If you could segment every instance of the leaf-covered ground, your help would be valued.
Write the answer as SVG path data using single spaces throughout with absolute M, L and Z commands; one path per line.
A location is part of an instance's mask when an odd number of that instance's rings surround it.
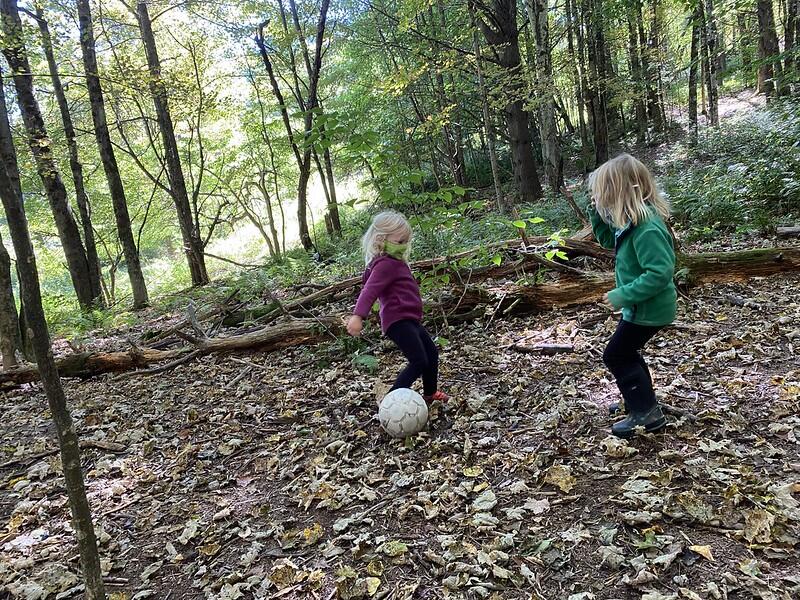
M 674 408 L 667 433 L 622 442 L 610 437 L 607 405 L 618 396 L 601 362 L 602 349 L 615 324 L 610 314 L 597 306 L 462 326 L 448 332 L 450 342 L 442 354 L 442 387 L 454 397 L 447 406 L 434 406 L 429 432 L 408 443 L 389 439 L 372 419 L 376 400 L 403 360 L 389 345 L 377 345 L 378 368 L 374 374 L 353 368 L 350 357 L 324 346 L 278 354 L 204 358 L 158 376 L 66 383 L 77 427 L 85 443 L 84 464 L 112 598 L 472 598 L 597 599 L 798 598 L 800 591 L 800 369 L 795 355 L 800 341 L 799 275 L 697 289 L 681 300 L 678 324 L 660 335 L 647 351 L 662 400 Z M 0 591 L 0 597 L 46 598 L 78 596 L 77 558 L 57 456 L 28 459 L 55 447 L 45 399 L 36 387 L 3 396 L 0 430 Z M 511 344 L 534 345 L 540 342 L 573 344 L 575 352 L 548 357 L 514 351 Z

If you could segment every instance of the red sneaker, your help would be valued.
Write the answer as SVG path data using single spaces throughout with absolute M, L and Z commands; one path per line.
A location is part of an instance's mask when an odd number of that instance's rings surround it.
M 423 397 L 426 403 L 430 404 L 435 401 L 440 401 L 438 402 L 444 403 L 449 400 L 449 396 L 442 391 L 438 391 L 431 395 L 424 395 Z

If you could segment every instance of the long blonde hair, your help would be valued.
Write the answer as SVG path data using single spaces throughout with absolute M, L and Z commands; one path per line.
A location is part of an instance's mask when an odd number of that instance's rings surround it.
M 366 264 L 369 265 L 374 258 L 384 253 L 385 242 L 387 237 L 393 233 L 401 231 L 408 234 L 409 239 L 408 248 L 403 256 L 407 263 L 410 255 L 412 231 L 411 227 L 406 219 L 401 213 L 390 210 L 386 210 L 375 215 L 369 227 L 362 238 L 362 247 Z
M 589 187 L 596 206 L 601 215 L 605 213 L 614 227 L 622 230 L 630 223 L 637 225 L 650 217 L 649 206 L 653 209 L 665 220 L 669 217 L 670 209 L 668 201 L 660 194 L 653 176 L 646 166 L 640 161 L 626 152 L 599 166 L 589 177 Z

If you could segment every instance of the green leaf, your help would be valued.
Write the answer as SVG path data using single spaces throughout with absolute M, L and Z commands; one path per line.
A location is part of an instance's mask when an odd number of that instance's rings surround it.
M 532 224 L 537 224 L 544 223 L 545 221 L 546 220 L 540 217 L 532 217 L 534 218 L 529 218 L 528 221 Z
M 361 354 L 356 356 L 355 356 L 352 362 L 355 366 L 364 367 L 369 371 L 373 371 L 378 368 L 379 361 L 375 356 L 367 354 Z
M 526 221 L 521 220 L 517 220 L 512 222 L 512 225 L 520 229 L 525 229 L 527 225 Z
M 436 344 L 442 348 L 446 347 L 449 343 L 449 339 L 445 338 L 441 336 L 437 336 L 436 340 Z
M 549 259 L 547 260 L 552 260 L 555 256 L 557 254 L 557 250 L 550 250 L 545 254 L 545 258 Z
M 558 258 L 562 260 L 568 260 L 568 255 L 562 250 L 556 250 L 555 255 Z
M 460 186 L 454 186 L 452 189 L 455 194 L 460 197 L 465 195 L 464 194 L 466 193 L 466 189 Z
M 500 266 L 502 262 L 502 256 L 499 254 L 494 255 L 491 260 L 493 264 L 497 265 L 495 266 Z

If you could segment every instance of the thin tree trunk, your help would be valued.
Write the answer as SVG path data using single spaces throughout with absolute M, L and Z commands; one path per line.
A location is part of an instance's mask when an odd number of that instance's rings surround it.
M 16 350 L 22 351 L 22 345 L 19 336 L 19 324 L 12 284 L 11 267 L 10 257 L 4 246 L 2 238 L 0 236 L 0 357 L 3 370 L 17 365 Z M 0 168 L 6 168 L 1 164 Z
M 0 237 L 0 351 L 3 369 L 17 364 L 16 351 L 24 352 L 12 283 L 11 259 Z M 14 192 L 18 197 L 22 197 L 19 174 L 7 110 L 2 74 L 0 72 L 0 168 L 5 169 L 7 174 L 13 174 L 13 179 L 9 179 Z
M 772 4 L 772 0 L 757 0 L 757 12 L 759 28 L 759 57 L 760 61 L 759 74 L 759 90 L 769 98 L 782 95 L 783 91 L 781 65 L 779 57 L 780 52 Z
M 58 231 L 72 281 L 80 306 L 85 310 L 92 310 L 98 299 L 93 292 L 89 265 L 78 228 L 68 202 L 67 192 L 56 165 L 52 152 L 52 142 L 48 135 L 34 91 L 31 71 L 24 42 L 24 37 L 16 0 L 2 0 L 2 25 L 5 36 L 3 52 L 11 68 L 19 106 L 27 132 L 29 146 L 36 162 L 36 167 L 50 205 Z
M 717 33 L 716 21 L 713 12 L 713 5 L 712 0 L 705 0 L 705 36 L 706 38 L 704 52 L 707 52 L 706 62 L 707 66 L 706 75 L 706 83 L 709 109 L 708 114 L 711 126 L 719 126 L 718 103 L 718 89 L 717 66 L 718 62 L 717 53 Z
M 661 46 L 661 22 L 659 18 L 659 7 L 658 0 L 651 0 L 651 18 L 650 37 L 648 43 L 649 50 L 651 54 L 652 63 L 652 87 L 654 91 L 654 109 L 657 121 L 660 125 L 662 131 L 666 129 L 666 118 L 662 76 L 663 64 Z
M 273 243 L 276 253 L 276 258 L 281 259 L 282 251 L 276 226 L 271 197 L 266 182 L 266 177 L 263 169 L 260 175 L 260 180 L 257 186 L 261 193 L 267 207 L 267 216 Z
M 602 0 L 583 0 L 584 16 L 589 24 L 588 31 L 587 50 L 589 66 L 591 75 L 590 103 L 592 110 L 593 135 L 595 148 L 595 165 L 598 166 L 608 160 L 609 156 L 607 93 L 607 76 L 605 66 L 605 46 L 606 46 L 602 8 Z
M 561 153 L 561 145 L 558 133 L 555 116 L 555 84 L 553 76 L 550 40 L 549 13 L 549 0 L 526 0 L 527 12 L 535 34 L 536 56 L 535 62 L 537 90 L 540 97 L 539 102 L 540 136 L 542 143 L 542 156 L 549 185 L 552 190 L 557 193 L 563 186 L 563 159 Z
M 209 283 L 209 277 L 205 263 L 204 250 L 199 228 L 200 224 L 195 221 L 190 203 L 171 116 L 169 109 L 167 90 L 161 75 L 161 66 L 151 22 L 146 2 L 138 1 L 136 13 L 150 73 L 149 84 L 163 145 L 171 193 L 176 209 L 186 255 L 193 285 L 200 286 Z
M 800 27 L 800 0 L 787 0 L 786 5 L 786 21 L 784 33 L 784 50 L 785 54 L 783 70 L 786 78 L 792 80 L 793 84 L 796 78 L 793 72 L 796 57 L 794 53 L 795 45 L 798 41 L 797 37 L 798 27 Z
M 61 116 L 70 159 L 70 165 L 76 196 L 76 200 L 79 210 L 87 259 L 89 263 L 92 291 L 96 298 L 102 298 L 102 273 L 93 230 L 89 200 L 85 187 L 83 173 L 83 168 L 79 157 L 75 131 L 66 96 L 59 73 L 54 53 L 52 40 L 47 22 L 39 8 L 35 16 L 41 33 L 43 50 L 47 61 L 55 95 Z
M 483 123 L 490 162 L 495 194 L 495 199 L 498 210 L 510 215 L 512 207 L 505 201 L 502 191 L 498 159 L 496 149 L 496 139 L 489 108 L 488 94 L 483 73 L 482 56 L 474 7 L 472 2 L 467 2 L 473 31 L 473 47 L 476 59 L 476 68 L 482 107 Z
M 504 111 L 509 138 L 514 175 L 519 196 L 523 202 L 532 202 L 542 197 L 542 190 L 535 161 L 528 114 L 524 109 L 522 97 L 524 89 L 522 78 L 519 44 L 519 31 L 516 20 L 516 0 L 494 0 L 489 8 L 481 4 L 476 6 L 485 18 L 477 19 L 487 41 L 497 54 L 499 66 L 504 70 L 508 100 Z
M 752 68 L 752 53 L 749 38 L 748 16 L 746 12 L 742 10 L 736 10 L 737 26 L 738 44 L 745 84 L 751 82 Z
M 323 153 L 323 157 L 330 195 L 328 210 L 332 224 L 332 228 L 337 235 L 342 231 L 341 226 L 333 167 L 330 149 L 326 147 Z M 324 136 L 324 125 L 322 128 Z
M 16 193 L 4 165 L 0 165 L 0 195 L 8 221 L 21 278 L 21 295 L 24 300 L 28 324 L 33 334 L 33 348 L 37 363 L 39 375 L 46 395 L 58 438 L 65 481 L 85 585 L 86 599 L 91 600 L 106 600 L 99 556 L 91 514 L 85 491 L 78 440 L 69 411 L 51 348 L 49 334 L 43 310 L 36 263 L 21 196 Z M 15 1 L 3 0 L 3 10 L 5 18 L 17 16 Z M 14 32 L 17 36 L 21 30 L 18 26 Z
M 698 72 L 701 17 L 699 10 L 695 9 L 692 20 L 691 49 L 690 58 L 688 100 L 688 112 L 690 131 L 690 143 L 696 146 L 698 135 L 698 115 L 697 94 Z
M 568 29 L 568 51 L 573 71 L 573 77 L 575 81 L 576 101 L 578 115 L 581 146 L 582 166 L 584 173 L 589 170 L 591 152 L 590 143 L 586 121 L 587 105 L 585 93 L 588 87 L 586 79 L 586 72 L 584 64 L 584 46 L 580 20 L 577 13 L 576 0 L 566 0 L 567 19 L 569 24 Z M 573 43 L 573 35 L 576 39 Z
M 637 127 L 637 143 L 645 143 L 647 134 L 647 114 L 645 101 L 646 99 L 646 88 L 641 66 L 640 50 L 634 14 L 629 14 L 627 19 L 628 33 L 628 47 L 630 67 L 633 81 L 634 93 L 634 97 L 633 101 Z

